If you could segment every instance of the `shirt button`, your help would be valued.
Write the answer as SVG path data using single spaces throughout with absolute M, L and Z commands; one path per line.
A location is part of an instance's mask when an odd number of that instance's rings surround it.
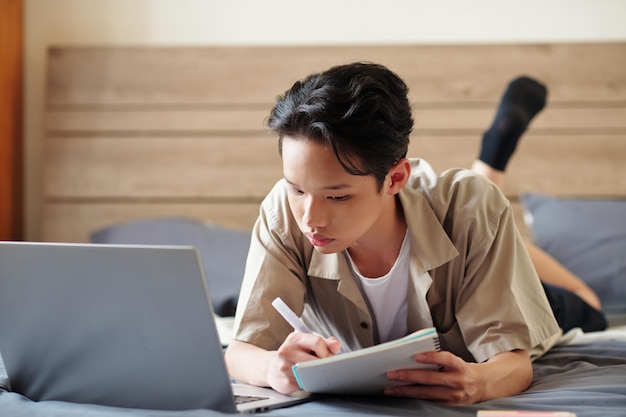
M 365 322 L 361 322 L 360 325 L 361 328 L 366 329 L 370 326 L 367 325 L 369 324 Z

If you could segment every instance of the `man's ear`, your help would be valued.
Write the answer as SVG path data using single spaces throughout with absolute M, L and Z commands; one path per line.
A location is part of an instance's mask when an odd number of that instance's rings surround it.
M 406 158 L 402 158 L 395 164 L 392 167 L 389 171 L 388 176 L 390 180 L 388 191 L 388 194 L 394 195 L 398 193 L 404 186 L 408 181 L 410 177 L 411 169 L 411 165 L 410 161 Z

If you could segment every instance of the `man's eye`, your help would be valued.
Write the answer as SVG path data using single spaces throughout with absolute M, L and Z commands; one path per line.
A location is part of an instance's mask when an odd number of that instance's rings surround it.
M 331 200 L 334 201 L 344 201 L 348 199 L 349 197 L 344 195 L 342 196 L 333 196 L 327 197 Z
M 295 195 L 303 195 L 303 192 L 301 190 L 290 188 L 290 192 Z

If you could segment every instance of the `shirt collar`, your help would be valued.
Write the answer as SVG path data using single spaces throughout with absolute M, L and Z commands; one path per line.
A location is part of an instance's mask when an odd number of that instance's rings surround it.
M 425 272 L 434 269 L 448 262 L 459 254 L 456 248 L 446 232 L 432 207 L 427 199 L 420 191 L 410 187 L 404 187 L 399 194 L 411 240 L 411 249 L 413 254 L 421 263 Z M 410 207 L 410 213 L 407 213 L 407 207 Z

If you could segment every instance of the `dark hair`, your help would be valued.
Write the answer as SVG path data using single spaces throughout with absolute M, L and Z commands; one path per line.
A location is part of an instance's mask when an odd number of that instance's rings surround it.
M 333 67 L 323 72 L 313 74 L 296 83 L 282 95 L 278 97 L 267 121 L 268 130 L 279 135 L 279 151 L 282 156 L 282 140 L 284 136 L 316 141 L 331 147 L 344 169 L 352 175 L 374 175 L 378 183 L 379 192 L 390 168 L 407 154 L 409 139 L 413 126 L 412 111 L 407 97 L 408 87 L 398 75 L 381 65 L 370 63 L 359 62 Z

